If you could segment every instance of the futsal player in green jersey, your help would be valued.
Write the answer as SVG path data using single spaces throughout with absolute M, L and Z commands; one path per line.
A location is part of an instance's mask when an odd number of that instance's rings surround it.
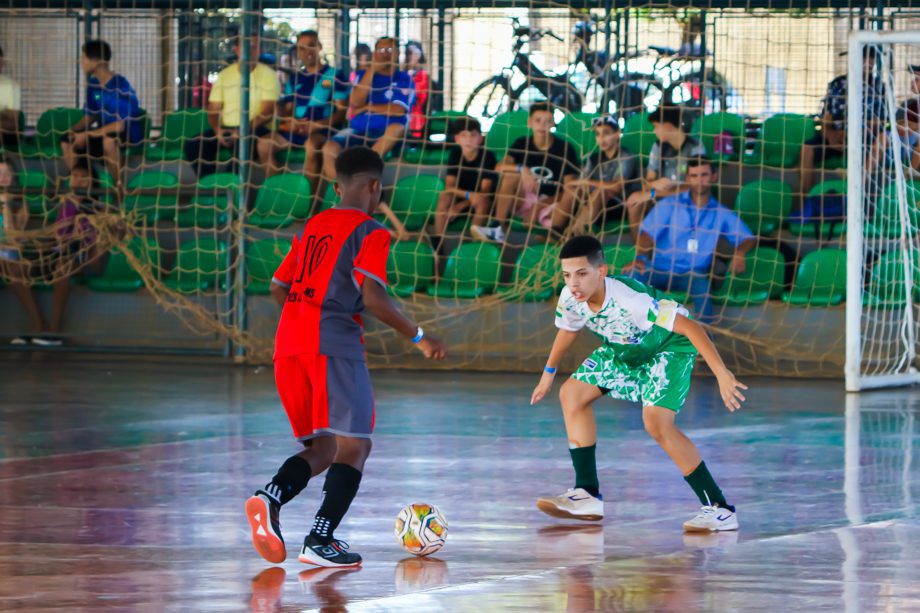
M 575 487 L 556 497 L 538 499 L 537 508 L 554 517 L 594 521 L 603 519 L 603 501 L 599 488 L 595 457 L 597 433 L 592 404 L 603 395 L 642 404 L 644 427 L 676 464 L 703 505 L 700 513 L 682 525 L 687 532 L 738 530 L 737 510 L 729 504 L 707 468 L 693 442 L 674 423 L 688 393 L 697 353 L 701 355 L 717 378 L 722 399 L 729 411 L 737 410 L 745 399 L 741 391 L 747 389 L 726 367 L 705 330 L 688 316 L 688 310 L 672 300 L 658 298 L 658 291 L 628 277 L 609 277 L 601 243 L 592 236 L 575 236 L 562 247 L 560 257 L 565 284 L 556 309 L 555 324 L 558 329 L 542 378 L 532 394 L 531 404 L 539 402 L 551 389 L 557 367 L 583 327 L 595 333 L 604 341 L 561 387 L 560 397 L 575 474 Z

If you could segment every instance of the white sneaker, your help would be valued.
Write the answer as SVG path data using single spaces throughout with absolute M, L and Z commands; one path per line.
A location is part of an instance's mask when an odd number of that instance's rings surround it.
M 505 242 L 505 233 L 501 226 L 492 227 L 480 226 L 470 226 L 470 233 L 476 238 L 480 240 L 498 242 Z
M 724 508 L 713 506 L 703 506 L 699 514 L 683 524 L 684 530 L 688 532 L 713 532 L 738 530 L 739 524 L 736 513 Z
M 586 521 L 598 521 L 603 519 L 603 501 L 601 497 L 594 497 L 582 488 L 574 488 L 567 490 L 564 494 L 555 497 L 538 499 L 536 504 L 538 509 L 551 516 L 566 519 L 574 519 Z

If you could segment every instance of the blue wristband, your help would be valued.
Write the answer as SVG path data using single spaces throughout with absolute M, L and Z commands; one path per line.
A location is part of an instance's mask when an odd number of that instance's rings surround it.
M 465 198 L 466 200 L 470 200 L 470 193 L 471 192 L 467 191 L 465 193 Z
M 645 263 L 648 263 L 648 258 L 645 254 L 640 254 L 635 257 L 636 261 L 641 261 Z
M 412 343 L 418 343 L 424 338 L 425 334 L 421 326 L 417 327 L 417 331 L 416 336 L 412 338 Z
M 650 198 L 654 200 L 656 196 L 656 191 L 653 187 L 650 191 Z
M 545 366 L 543 371 L 549 374 L 554 374 L 558 371 L 556 367 Z

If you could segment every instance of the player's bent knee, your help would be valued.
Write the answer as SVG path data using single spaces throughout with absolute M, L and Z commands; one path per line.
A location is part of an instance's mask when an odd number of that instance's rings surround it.
M 573 412 L 578 411 L 586 407 L 594 399 L 588 392 L 591 387 L 574 379 L 570 379 L 561 386 L 559 393 L 560 402 L 564 411 L 569 412 Z

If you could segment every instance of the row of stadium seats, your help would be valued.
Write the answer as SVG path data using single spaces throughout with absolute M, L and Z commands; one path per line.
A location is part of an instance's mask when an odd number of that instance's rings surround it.
M 229 197 L 239 186 L 238 174 L 219 173 L 200 179 L 189 198 L 182 198 L 178 177 L 171 172 L 148 170 L 135 174 L 128 184 L 124 206 L 127 212 L 136 211 L 151 225 L 159 221 L 175 221 L 178 226 L 204 228 L 225 226 L 231 209 Z M 830 239 L 842 237 L 847 225 L 841 220 L 801 223 L 790 218 L 793 205 L 793 189 L 786 183 L 777 179 L 761 179 L 744 184 L 736 197 L 733 208 L 756 235 L 772 237 L 783 227 L 796 236 L 812 236 Z M 247 217 L 247 224 L 266 229 L 284 228 L 297 220 L 305 220 L 311 213 L 312 196 L 310 183 L 299 173 L 284 173 L 268 178 L 257 191 L 253 207 Z M 403 177 L 395 185 L 390 204 L 394 212 L 410 231 L 420 231 L 431 222 L 439 195 L 445 184 L 437 175 L 421 174 Z M 891 184 L 883 191 L 866 226 L 866 235 L 875 238 L 898 238 L 902 232 L 897 203 L 897 185 Z M 54 202 L 34 191 L 52 192 L 50 182 L 42 172 L 25 170 L 19 173 L 19 183 L 31 193 L 25 197 L 34 216 L 47 216 L 53 208 Z M 822 182 L 812 188 L 807 196 L 819 197 L 846 193 L 846 181 L 837 179 Z M 920 227 L 920 186 L 909 182 L 907 191 L 914 217 L 910 220 L 912 228 Z M 324 210 L 335 204 L 336 196 L 331 184 L 326 188 L 318 210 Z M 606 235 L 625 231 L 624 222 L 616 221 L 602 229 Z M 460 230 L 464 221 L 460 221 L 452 230 Z
M 455 248 L 446 261 L 443 274 L 436 276 L 436 257 L 428 242 L 403 241 L 394 243 L 391 249 L 388 266 L 391 293 L 402 298 L 421 293 L 444 299 L 472 299 L 495 293 L 510 300 L 534 302 L 552 299 L 562 287 L 558 269 L 559 247 L 554 245 L 532 245 L 524 248 L 517 257 L 510 279 L 502 283 L 502 253 L 496 245 L 489 243 L 464 243 Z M 846 251 L 839 249 L 819 249 L 808 254 L 799 263 L 791 289 L 783 292 L 785 259 L 778 250 L 760 246 L 748 253 L 746 271 L 740 274 L 729 273 L 713 295 L 714 302 L 730 306 L 752 306 L 779 299 L 795 307 L 827 307 L 843 304 L 846 294 Z M 225 243 L 209 238 L 192 239 L 178 246 L 173 265 L 168 269 L 161 265 L 162 251 L 154 239 L 133 237 L 126 246 L 140 262 L 169 288 L 182 293 L 196 293 L 226 289 L 231 268 L 230 251 Z M 868 307 L 883 308 L 903 305 L 907 288 L 903 251 L 897 250 L 883 253 L 872 266 L 864 301 Z M 247 294 L 268 295 L 271 278 L 290 246 L 289 240 L 277 238 L 251 242 L 246 248 Z M 113 250 L 102 273 L 87 279 L 88 288 L 102 292 L 133 292 L 143 287 L 143 282 L 122 251 Z M 636 256 L 634 246 L 605 246 L 605 253 L 612 273 L 616 273 Z M 920 254 L 913 254 L 913 288 L 915 300 L 920 300 Z M 686 303 L 686 295 L 674 294 L 675 299 Z
M 773 115 L 764 121 L 754 142 L 753 151 L 746 154 L 746 131 L 744 118 L 738 114 L 719 112 L 697 117 L 689 132 L 701 140 L 713 157 L 728 161 L 740 161 L 746 164 L 789 168 L 797 165 L 802 144 L 816 133 L 816 124 L 811 116 L 788 113 Z M 200 134 L 208 128 L 206 112 L 202 109 L 186 109 L 165 113 L 160 137 L 149 141 L 150 123 L 145 113 L 145 145 L 134 149 L 130 153 L 143 154 L 148 161 L 161 162 L 182 159 L 184 142 Z M 38 119 L 34 141 L 25 141 L 18 152 L 25 158 L 53 158 L 61 156 L 59 138 L 84 114 L 81 109 L 59 107 L 46 110 Z M 526 111 L 513 111 L 497 116 L 487 135 L 486 146 L 500 158 L 514 140 L 529 133 Z M 565 115 L 556 128 L 556 134 L 571 141 L 582 156 L 596 148 L 591 121 L 597 114 L 572 113 Z M 623 133 L 623 145 L 646 159 L 656 139 L 647 112 L 630 116 L 625 122 Z M 428 143 L 424 146 L 408 146 L 403 153 L 404 162 L 424 164 L 445 164 L 447 153 L 442 143 Z M 426 129 L 429 135 L 446 135 L 448 120 L 465 115 L 462 111 L 442 111 L 431 114 Z M 731 153 L 719 153 L 714 148 L 715 139 L 731 137 Z M 286 154 L 288 162 L 299 164 L 303 162 L 303 149 L 295 149 Z M 230 160 L 230 151 L 223 150 L 221 162 Z

